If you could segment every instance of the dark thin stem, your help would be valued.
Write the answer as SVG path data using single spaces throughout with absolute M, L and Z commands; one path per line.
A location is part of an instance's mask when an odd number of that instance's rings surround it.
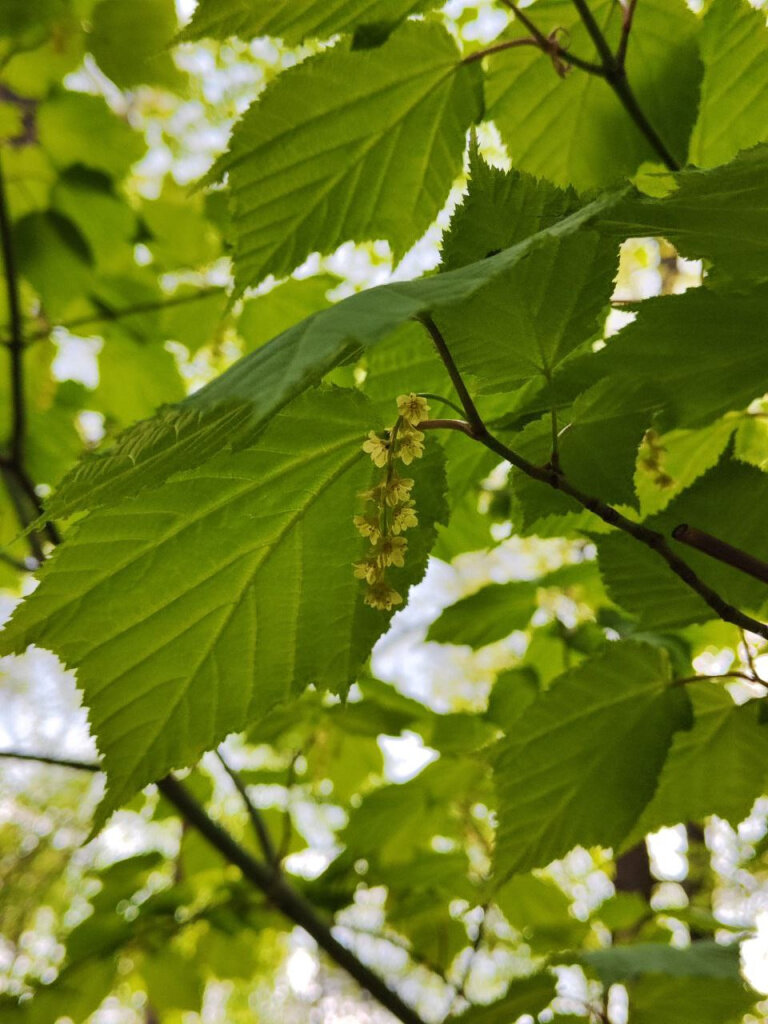
M 610 47 L 591 10 L 586 0 L 572 0 L 586 29 L 594 44 L 600 58 L 604 71 L 614 67 L 616 62 Z
M 24 526 L 36 518 L 34 505 L 30 507 L 25 488 L 21 486 L 16 468 L 9 460 L 0 458 L 0 472 L 18 522 Z M 42 538 L 34 531 L 31 531 L 26 539 L 33 557 L 40 565 L 46 559 L 42 544 Z
M 734 568 L 764 583 L 768 583 L 768 564 L 752 555 L 714 536 L 687 524 L 680 524 L 673 529 L 672 535 L 674 539 L 706 554 L 710 557 Z
M 448 406 L 453 409 L 461 415 L 463 414 L 463 409 L 457 404 L 449 399 L 445 398 L 444 396 L 432 393 L 420 392 L 418 396 L 427 399 L 433 400 Z
M 482 419 L 456 365 L 441 333 L 431 316 L 426 313 L 417 318 L 427 330 L 431 337 L 437 351 L 447 370 L 461 403 L 470 426 L 474 430 L 484 431 L 485 427 Z
M 464 433 L 468 436 L 474 438 L 475 434 L 473 429 L 469 423 L 463 420 L 447 419 L 430 419 L 419 422 L 417 429 L 424 431 L 435 429 L 449 429 L 459 431 Z
M 768 626 L 749 616 L 728 603 L 712 588 L 703 581 L 688 564 L 673 551 L 664 535 L 629 519 L 612 506 L 574 486 L 563 473 L 551 466 L 537 467 L 491 434 L 479 415 L 459 371 L 437 326 L 427 314 L 419 318 L 427 329 L 460 397 L 471 431 L 463 431 L 529 477 L 564 493 L 608 524 L 626 533 L 655 552 L 664 560 L 672 572 L 692 590 L 722 619 L 768 640 Z
M 704 681 L 713 681 L 732 678 L 742 680 L 754 684 L 758 684 L 768 688 L 768 683 L 763 682 L 759 677 L 751 675 L 745 672 L 736 670 L 718 674 L 699 674 L 681 678 L 674 680 L 674 685 L 684 685 Z
M 271 903 L 287 917 L 310 934 L 330 959 L 349 974 L 385 1008 L 404 1024 L 423 1024 L 422 1019 L 376 974 L 372 971 L 334 937 L 329 927 L 316 913 L 310 903 L 287 883 L 284 876 L 256 860 L 230 836 L 228 832 L 210 818 L 204 809 L 175 777 L 170 775 L 156 783 L 162 794 L 199 833 L 232 864 L 238 867 L 246 879 L 263 892 Z
M 673 171 L 679 170 L 681 165 L 668 148 L 645 115 L 636 98 L 627 78 L 625 66 L 625 59 L 634 10 L 634 4 L 627 27 L 627 14 L 625 9 L 622 38 L 618 55 L 614 55 L 586 0 L 572 0 L 588 33 L 592 39 L 600 57 L 603 75 L 625 109 L 667 168 Z
M 45 755 L 28 753 L 12 750 L 0 750 L 0 758 L 29 762 L 39 763 L 83 771 L 91 773 L 96 773 L 103 770 L 100 764 L 95 762 L 88 762 L 59 758 Z
M 227 762 L 219 749 L 215 752 L 218 759 L 234 784 L 245 806 L 265 859 L 275 870 L 279 870 L 279 859 L 270 835 L 262 816 L 249 797 L 246 786 L 236 771 Z
M 464 57 L 462 63 L 467 64 L 475 62 L 497 53 L 524 46 L 533 46 L 541 50 L 539 42 L 535 39 L 531 38 L 520 38 L 522 39 L 508 40 L 490 46 L 481 50 L 475 51 Z
M 230 863 L 238 867 L 245 878 L 263 893 L 272 905 L 292 921 L 310 934 L 329 958 L 352 977 L 382 1005 L 404 1024 L 424 1024 L 420 1016 L 403 1002 L 389 986 L 334 937 L 329 926 L 318 916 L 309 902 L 297 891 L 291 887 L 283 875 L 275 872 L 273 868 L 258 861 L 234 840 L 229 833 L 212 819 L 182 783 L 171 774 L 156 783 L 160 792 L 179 812 L 184 822 L 193 827 Z M 12 751 L 0 751 L 0 757 L 49 764 L 91 772 L 102 771 L 100 764 L 67 760 Z
M 621 36 L 615 59 L 619 68 L 624 69 L 626 62 L 626 56 L 637 0 L 624 0 Z
M 753 680 L 767 686 L 768 684 L 761 677 L 758 671 L 744 630 L 741 630 L 741 636 L 742 646 L 744 650 L 745 659 L 747 663 Z
M 558 43 L 555 35 L 547 37 L 518 5 L 514 0 L 500 0 L 513 13 L 515 17 L 531 34 L 533 42 L 545 53 L 554 59 L 579 68 L 591 74 L 603 76 L 603 66 L 582 59 L 573 54 Z M 488 55 L 488 51 L 480 51 L 479 55 L 474 54 L 470 55 L 470 59 L 480 59 L 480 57 Z M 494 52 L 493 48 L 489 48 Z
M 47 327 L 26 334 L 26 343 L 42 340 L 50 336 L 51 331 L 55 328 L 70 330 L 80 327 L 105 322 L 114 322 L 133 315 L 158 311 L 198 301 L 225 291 L 221 286 L 210 286 L 189 294 L 174 296 L 161 300 L 149 301 L 114 310 L 104 307 L 102 313 L 85 315 L 57 324 L 52 324 Z M 12 342 L 10 338 L 5 338 L 1 343 L 10 346 Z
M 24 342 L 18 284 L 18 276 L 12 234 L 12 229 L 1 160 L 0 161 L 0 246 L 2 250 L 7 300 L 10 319 L 10 337 L 8 343 L 10 359 L 11 397 L 12 418 L 10 444 L 11 460 L 20 468 L 23 464 L 24 446 L 26 426 L 24 393 L 23 360 L 23 352 Z

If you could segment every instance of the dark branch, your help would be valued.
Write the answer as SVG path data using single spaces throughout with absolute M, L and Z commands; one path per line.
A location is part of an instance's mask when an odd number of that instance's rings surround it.
M 636 98 L 627 78 L 625 67 L 625 59 L 634 12 L 635 4 L 630 2 L 625 10 L 622 29 L 622 36 L 616 57 L 612 52 L 605 36 L 599 26 L 586 0 L 573 0 L 574 5 L 600 56 L 602 74 L 631 118 L 668 169 L 674 171 L 679 170 L 681 165 L 668 148 L 645 115 Z
M 275 870 L 279 870 L 280 861 L 268 830 L 262 816 L 249 797 L 246 787 L 239 775 L 227 762 L 219 749 L 215 752 L 218 759 L 234 784 L 245 806 L 265 859 Z
M 637 0 L 624 0 L 621 35 L 619 44 L 616 55 L 616 63 L 620 69 L 624 69 L 626 62 L 626 56 Z
M 751 576 L 762 582 L 768 583 L 768 564 L 752 555 L 739 549 L 712 535 L 687 524 L 680 524 L 674 528 L 672 534 L 673 538 L 680 542 L 696 549 L 721 562 L 730 565 L 743 573 Z
M 464 420 L 446 419 L 430 419 L 419 422 L 417 429 L 423 431 L 437 429 L 450 429 L 462 432 L 473 438 L 475 436 L 474 431 L 470 424 Z
M 229 833 L 212 819 L 184 785 L 171 774 L 156 783 L 160 792 L 179 812 L 184 822 L 193 827 L 230 863 L 238 867 L 245 878 L 263 893 L 272 905 L 292 921 L 310 934 L 329 958 L 352 977 L 382 1005 L 404 1024 L 424 1024 L 420 1016 L 403 1002 L 389 986 L 334 937 L 329 926 L 318 916 L 309 902 L 287 882 L 284 875 L 275 872 L 274 867 L 260 863 L 233 839 Z M 49 764 L 91 772 L 102 771 L 100 764 L 47 757 L 12 751 L 0 751 L 0 757 Z
M 551 57 L 558 73 L 563 74 L 565 69 L 561 68 L 557 62 L 577 67 L 591 74 L 602 76 L 603 72 L 602 66 L 582 59 L 573 54 L 569 50 L 558 43 L 556 32 L 547 37 L 518 5 L 514 0 L 500 0 L 513 13 L 515 17 L 531 34 L 532 39 L 520 41 L 520 44 L 536 45 L 541 51 Z M 465 62 L 479 59 L 501 49 L 509 49 L 509 45 L 501 44 L 470 55 Z
M 446 368 L 460 400 L 469 424 L 473 431 L 485 432 L 485 426 L 472 398 L 437 326 L 429 314 L 424 314 L 416 319 L 423 324 L 429 333 L 437 351 Z
M 626 533 L 655 552 L 664 560 L 673 573 L 702 598 L 718 617 L 750 632 L 755 633 L 768 640 L 768 626 L 749 616 L 728 603 L 712 588 L 703 581 L 688 564 L 673 551 L 664 535 L 627 518 L 612 506 L 593 496 L 583 492 L 572 484 L 563 473 L 551 466 L 540 467 L 531 463 L 490 433 L 479 414 L 443 337 L 434 321 L 427 314 L 419 318 L 429 332 L 461 399 L 471 431 L 463 430 L 471 437 L 500 456 L 529 477 L 564 493 L 608 524 Z
M 173 804 L 185 820 L 231 863 L 240 869 L 244 877 L 265 894 L 271 903 L 287 917 L 310 934 L 330 959 L 349 974 L 383 1006 L 404 1024 L 424 1024 L 419 1015 L 404 1003 L 392 989 L 334 937 L 328 925 L 319 918 L 311 904 L 287 883 L 284 876 L 257 861 L 245 850 L 220 826 L 209 817 L 203 808 L 177 779 L 169 775 L 158 783 L 158 787 L 167 800 Z

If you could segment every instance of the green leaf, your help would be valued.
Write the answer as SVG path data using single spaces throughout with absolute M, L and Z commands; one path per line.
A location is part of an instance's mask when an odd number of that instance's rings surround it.
M 553 976 L 542 971 L 529 977 L 513 980 L 504 998 L 498 1002 L 483 1006 L 473 1006 L 454 1020 L 461 1024 L 509 1024 L 525 1014 L 535 1015 L 547 1007 L 556 995 L 555 980 Z
M 650 381 L 635 381 L 628 378 L 617 381 L 609 379 L 600 381 L 577 398 L 569 415 L 562 416 L 558 423 L 563 431 L 558 447 L 561 468 L 571 482 L 610 503 L 629 504 L 634 502 L 633 477 L 638 450 L 646 428 L 650 427 L 656 412 L 663 404 L 658 390 Z
M 456 362 L 462 371 L 476 376 L 484 392 L 506 392 L 535 378 L 550 381 L 554 371 L 572 351 L 597 334 L 600 315 L 606 310 L 613 288 L 617 254 L 615 244 L 595 233 L 583 231 L 566 237 L 550 239 L 523 261 L 457 306 L 435 317 Z
M 183 76 L 176 68 L 166 47 L 176 32 L 176 15 L 173 0 L 133 0 L 128 5 L 119 0 L 100 0 L 92 10 L 88 46 L 102 71 L 121 88 L 130 88 L 142 84 L 170 87 L 179 87 L 183 82 Z
M 562 190 L 547 182 L 526 174 L 515 168 L 505 171 L 489 165 L 480 154 L 474 140 L 470 147 L 468 190 L 465 198 L 454 214 L 442 241 L 442 271 L 453 270 L 482 259 L 519 242 L 568 215 L 581 205 L 576 192 Z
M 524 629 L 528 624 L 536 608 L 537 581 L 520 581 L 504 584 L 492 584 L 446 608 L 428 631 L 427 640 L 441 643 L 468 644 L 475 649 L 504 638 L 514 631 Z
M 764 471 L 768 471 L 768 418 L 763 414 L 756 416 L 747 416 L 739 425 L 735 436 L 734 454 L 737 459 L 753 465 Z
M 209 37 L 224 39 L 235 34 L 244 40 L 266 35 L 281 38 L 289 46 L 297 45 L 308 38 L 329 38 L 335 34 L 348 32 L 359 26 L 392 25 L 409 15 L 440 5 L 438 0 L 199 0 L 192 19 L 179 36 L 183 40 L 194 40 Z
M 502 639 L 514 631 L 524 629 L 537 609 L 537 594 L 540 588 L 555 588 L 568 589 L 589 580 L 589 576 L 594 573 L 594 565 L 587 562 L 563 567 L 537 579 L 516 581 L 504 584 L 490 584 L 445 609 L 428 631 L 426 640 L 458 645 L 465 644 L 478 648 Z
M 745 294 L 713 292 L 705 288 L 692 289 L 683 295 L 654 298 L 642 303 L 636 320 L 619 332 L 595 358 L 594 372 L 615 382 L 646 380 L 663 389 L 670 425 L 681 427 L 703 426 L 732 410 L 740 411 L 768 389 L 768 372 L 761 335 L 768 304 L 768 286 L 760 285 Z M 739 325 L 739 344 L 733 345 L 734 323 Z
M 563 79 L 557 75 L 550 58 L 534 47 L 513 48 L 490 59 L 487 86 L 487 116 L 497 124 L 515 167 L 563 185 L 570 184 L 581 190 L 604 186 L 623 176 L 630 176 L 643 161 L 660 159 L 605 81 L 575 68 Z M 682 0 L 646 0 L 637 6 L 627 58 L 627 76 L 640 108 L 682 165 L 696 109 L 700 71 L 696 45 L 697 21 Z M 534 21 L 544 35 L 558 29 L 568 40 L 568 48 L 583 59 L 598 61 L 594 46 L 570 0 L 541 0 L 536 4 Z M 595 0 L 588 5 L 614 50 L 620 33 L 620 11 L 612 0 Z M 512 38 L 528 36 L 526 28 L 513 24 L 509 34 Z
M 710 533 L 759 558 L 768 559 L 768 538 L 764 526 L 763 507 L 768 498 L 768 477 L 755 468 L 726 458 L 673 501 L 665 511 L 646 520 L 646 526 L 669 537 L 676 525 L 686 523 Z M 714 618 L 715 614 L 703 600 L 680 580 L 653 551 L 623 534 L 613 533 L 598 539 L 599 565 L 610 598 L 638 618 L 639 624 L 646 629 L 677 627 Z M 758 609 L 765 599 L 764 584 L 700 552 L 671 540 L 675 549 L 704 581 L 712 587 L 728 602 L 744 609 Z
M 536 953 L 542 953 L 579 946 L 589 932 L 589 924 L 578 920 L 569 912 L 570 901 L 563 891 L 554 884 L 531 874 L 517 876 L 506 882 L 494 895 L 494 901 L 512 926 L 522 934 L 523 940 Z
M 226 452 L 198 471 L 178 475 L 137 502 L 130 500 L 84 520 L 47 566 L 34 597 L 20 607 L 2 635 L 3 651 L 21 651 L 32 642 L 50 648 L 77 672 L 107 772 L 108 787 L 96 824 L 143 786 L 175 767 L 190 764 L 231 731 L 238 730 L 310 683 L 343 693 L 389 617 L 362 605 L 363 589 L 353 577 L 351 566 L 363 548 L 351 522 L 357 492 L 370 484 L 371 465 L 359 447 L 368 425 L 365 401 L 351 392 L 313 393 L 274 420 L 259 445 L 234 453 Z M 392 583 L 403 593 L 422 573 L 442 508 L 438 448 L 417 469 L 414 492 L 422 526 L 409 533 L 409 558 L 405 569 L 391 571 Z
M 238 321 L 238 331 L 243 338 L 248 352 L 253 351 L 320 309 L 326 308 L 331 304 L 326 294 L 341 283 L 341 279 L 331 274 L 321 274 L 307 279 L 290 279 L 265 294 L 246 300 Z
M 755 8 L 745 0 L 712 0 L 703 19 L 700 34 L 701 54 L 705 67 L 697 120 L 692 134 L 689 157 L 691 162 L 700 166 L 713 166 L 730 160 L 740 151 L 768 138 L 768 34 L 764 12 Z
M 704 473 L 717 464 L 738 424 L 738 418 L 728 415 L 705 427 L 695 430 L 674 430 L 662 435 L 651 432 L 646 436 L 640 450 L 635 477 L 635 488 L 640 501 L 641 512 L 644 517 L 659 512 Z
M 342 44 L 284 72 L 269 86 L 234 129 L 229 150 L 207 175 L 210 182 L 228 172 L 232 206 L 236 279 L 239 292 L 271 273 L 280 276 L 290 272 L 313 251 L 329 252 L 346 240 L 388 239 L 398 260 L 435 219 L 461 166 L 466 130 L 481 112 L 475 67 L 461 64 L 454 41 L 438 23 L 407 23 L 379 50 L 350 51 Z
M 173 355 L 160 344 L 140 344 L 118 330 L 113 329 L 99 356 L 99 386 L 90 406 L 106 415 L 107 419 L 122 426 L 152 414 L 164 403 L 180 401 L 184 394 L 184 387 Z
M 671 177 L 675 186 L 672 192 L 659 199 L 639 195 L 631 196 L 616 205 L 601 221 L 599 227 L 623 239 L 630 236 L 662 236 L 672 242 L 686 258 L 704 258 L 714 263 L 714 274 L 708 275 L 708 283 L 719 283 L 723 278 L 734 279 L 739 285 L 746 280 L 764 280 L 768 275 L 768 148 L 764 145 L 742 153 L 729 164 L 710 170 L 687 169 Z
M 579 954 L 578 961 L 591 968 L 606 986 L 627 981 L 642 975 L 665 975 L 671 978 L 715 978 L 724 981 L 740 981 L 738 945 L 725 946 L 701 940 L 682 950 L 662 943 L 639 943 Z
M 755 800 L 763 793 L 767 779 L 768 729 L 758 721 L 759 704 L 755 700 L 738 707 L 720 683 L 701 683 L 688 687 L 694 715 L 694 724 L 690 731 L 677 733 L 660 776 L 657 790 L 641 817 L 635 831 L 638 838 L 663 826 L 700 821 L 714 813 L 735 826 L 748 815 Z
M 742 1024 L 745 1014 L 759 997 L 739 981 L 724 981 L 718 978 L 674 978 L 649 975 L 627 985 L 630 1001 L 630 1011 L 633 1024 Z
M 40 142 L 58 167 L 63 168 L 81 164 L 114 177 L 122 177 L 133 163 L 142 157 L 146 148 L 142 137 L 110 110 L 103 98 L 79 93 L 65 92 L 53 96 L 40 106 L 37 115 L 37 123 Z
M 500 743 L 494 767 L 499 801 L 499 826 L 496 851 L 496 865 L 500 878 L 542 866 L 563 855 L 575 845 L 617 845 L 627 834 L 653 793 L 674 732 L 689 725 L 689 703 L 681 688 L 670 687 L 668 664 L 663 652 L 628 641 L 611 643 L 604 652 L 563 675 L 522 714 L 513 733 Z
M 447 308 L 467 298 L 550 239 L 573 233 L 616 201 L 617 193 L 601 198 L 494 257 L 455 271 L 416 281 L 393 284 L 363 291 L 305 320 L 239 361 L 174 410 L 163 410 L 156 419 L 140 423 L 120 436 L 111 450 L 87 457 L 62 484 L 62 492 L 53 499 L 51 514 L 59 516 L 107 504 L 148 487 L 161 485 L 168 473 L 199 465 L 221 448 L 223 436 L 234 446 L 251 442 L 272 415 L 346 359 L 388 337 L 394 330 L 424 311 Z

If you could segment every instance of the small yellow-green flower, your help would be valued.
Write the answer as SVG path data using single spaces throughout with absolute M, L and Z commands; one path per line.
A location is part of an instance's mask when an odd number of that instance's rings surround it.
M 364 537 L 368 537 L 373 545 L 379 540 L 381 534 L 378 516 L 354 515 L 353 520 L 354 524 L 359 533 Z
M 370 584 L 374 583 L 382 577 L 383 573 L 383 569 L 379 561 L 374 558 L 369 558 L 353 564 L 353 568 L 354 576 L 359 579 L 363 579 Z
M 406 423 L 415 426 L 428 417 L 429 410 L 429 406 L 426 400 L 414 393 L 409 393 L 411 394 L 398 396 L 397 401 L 398 413 Z
M 380 610 L 389 610 L 403 601 L 402 596 L 385 581 L 381 580 L 372 584 L 369 588 L 365 596 L 364 600 L 367 605 Z
M 371 430 L 368 435 L 368 439 L 362 444 L 362 450 L 369 454 L 375 466 L 382 468 L 387 464 L 390 448 L 390 442 L 388 433 L 384 437 Z
M 423 445 L 424 434 L 417 430 L 413 429 L 401 434 L 398 438 L 397 455 L 406 465 L 410 465 L 414 458 L 420 458 L 424 450 L 424 443 Z
M 392 536 L 382 537 L 374 549 L 374 554 L 380 566 L 385 567 L 389 565 L 394 565 L 400 567 L 404 566 L 404 556 L 407 549 L 407 542 L 405 538 Z
M 396 474 L 392 474 L 391 478 L 384 483 L 384 500 L 389 507 L 394 507 L 408 499 L 412 488 L 414 484 L 414 480 L 410 478 L 401 478 Z
M 393 510 L 391 521 L 391 527 L 392 533 L 396 535 L 418 525 L 418 518 L 413 506 L 415 503 L 411 500 L 409 500 Z

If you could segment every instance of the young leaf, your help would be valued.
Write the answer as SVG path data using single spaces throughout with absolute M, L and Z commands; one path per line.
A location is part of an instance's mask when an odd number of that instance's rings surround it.
M 690 724 L 689 702 L 681 687 L 670 687 L 668 663 L 662 651 L 629 641 L 611 643 L 605 651 L 557 679 L 521 716 L 514 731 L 500 743 L 494 769 L 499 800 L 499 828 L 495 853 L 499 878 L 543 866 L 577 845 L 617 845 L 627 834 L 653 793 L 674 732 Z
M 352 564 L 362 554 L 362 543 L 351 522 L 358 492 L 369 485 L 372 467 L 359 446 L 369 424 L 366 402 L 351 392 L 316 392 L 276 418 L 258 445 L 235 453 L 225 452 L 198 471 L 178 475 L 142 498 L 87 517 L 46 568 L 39 589 L 18 610 L 2 635 L 3 651 L 21 651 L 32 642 L 50 648 L 77 673 L 107 772 L 108 786 L 97 824 L 140 788 L 175 767 L 190 764 L 231 731 L 238 730 L 310 683 L 342 693 L 389 618 L 363 605 L 363 589 L 353 577 Z M 423 572 L 436 518 L 443 514 L 437 448 L 420 466 L 414 493 L 422 525 L 409 533 L 410 549 L 406 569 L 392 571 L 392 582 L 403 593 Z
M 481 114 L 475 65 L 461 65 L 455 43 L 438 23 L 406 23 L 381 48 L 351 52 L 343 43 L 279 75 L 235 127 L 229 150 L 207 175 L 210 182 L 228 173 L 232 204 L 236 279 L 239 292 L 270 274 L 285 275 L 314 251 L 329 252 L 346 240 L 388 239 L 398 260 L 435 219 L 461 166 L 466 130 Z
M 741 154 L 729 164 L 709 170 L 686 169 L 672 177 L 664 176 L 674 184 L 674 190 L 661 198 L 636 195 L 621 201 L 602 218 L 599 227 L 622 238 L 649 235 L 662 236 L 672 242 L 686 258 L 706 258 L 714 263 L 713 274 L 708 276 L 708 285 L 732 278 L 737 282 L 765 280 L 768 275 L 768 146 L 761 145 Z

